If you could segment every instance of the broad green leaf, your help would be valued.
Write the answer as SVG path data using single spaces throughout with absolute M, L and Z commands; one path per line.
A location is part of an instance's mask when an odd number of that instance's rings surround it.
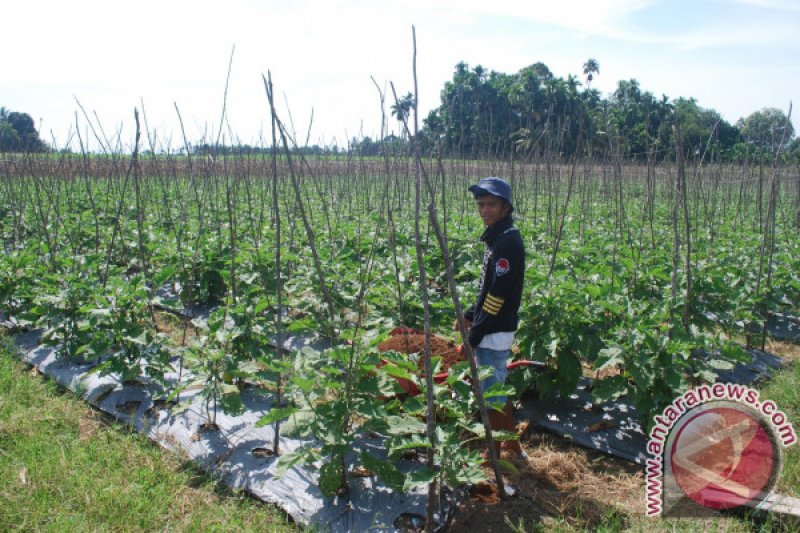
M 559 389 L 562 393 L 566 394 L 574 390 L 582 374 L 582 367 L 579 359 L 573 354 L 565 350 L 560 350 L 557 358 L 559 382 Z
M 288 407 L 274 408 L 272 409 L 258 420 L 255 427 L 261 427 L 273 424 L 277 421 L 283 420 L 298 412 L 299 408 L 292 406 L 286 406 Z
M 311 447 L 301 446 L 292 451 L 283 453 L 279 459 L 276 468 L 276 475 L 279 477 L 283 476 L 289 469 L 300 463 L 307 463 L 313 460 L 315 453 Z
M 408 492 L 418 486 L 427 485 L 434 481 L 438 476 L 438 471 L 429 467 L 425 466 L 414 470 L 407 474 L 404 486 L 403 488 L 404 492 Z
M 360 456 L 362 465 L 366 468 L 376 473 L 378 476 L 386 485 L 394 490 L 404 490 L 406 476 L 396 468 L 392 462 L 380 459 L 367 452 L 363 451 Z
M 409 440 L 403 440 L 402 442 L 390 445 L 389 451 L 390 455 L 396 455 L 397 453 L 418 448 L 422 448 L 426 449 L 432 447 L 431 443 L 426 439 L 418 436 L 419 437 L 414 437 Z
M 390 435 L 400 436 L 410 434 L 423 434 L 426 430 L 426 424 L 416 418 L 412 417 L 390 416 L 387 421 L 389 427 L 388 431 Z
M 600 350 L 596 362 L 596 368 L 599 370 L 610 367 L 614 367 L 625 363 L 623 349 L 619 347 L 613 346 L 614 347 L 605 348 Z
M 290 381 L 296 386 L 303 392 L 308 393 L 313 389 L 315 385 L 315 381 L 311 379 L 305 378 L 298 376 L 293 376 Z
M 504 473 L 517 477 L 520 475 L 518 468 L 510 461 L 503 459 L 498 458 L 497 462 L 499 470 Z
M 411 374 L 405 370 L 393 364 L 388 364 L 381 367 L 381 370 L 391 377 L 413 381 L 415 380 L 415 376 Z
M 229 392 L 222 395 L 220 403 L 223 412 L 230 415 L 241 415 L 244 411 L 244 405 L 242 401 L 241 394 L 237 391 L 235 392 Z
M 623 395 L 627 392 L 627 380 L 622 376 L 611 376 L 594 381 L 594 385 L 592 391 L 592 395 L 595 400 L 602 403 L 603 402 L 616 399 Z
M 323 495 L 331 497 L 336 494 L 342 486 L 344 480 L 343 471 L 341 460 L 337 455 L 330 460 L 324 463 L 320 469 L 319 482 L 319 487 Z
M 484 399 L 487 400 L 501 396 L 513 396 L 516 392 L 514 388 L 508 384 L 502 385 L 498 383 L 494 383 L 483 395 Z
M 711 359 L 707 361 L 707 365 L 711 368 L 717 370 L 730 370 L 734 368 L 733 363 L 720 359 L 714 358 L 716 359 Z
M 315 420 L 315 413 L 309 409 L 301 409 L 288 417 L 286 421 L 282 426 L 282 434 L 289 437 L 300 437 L 308 435 Z
M 175 272 L 177 271 L 177 267 L 174 265 L 168 265 L 153 276 L 153 281 L 154 285 L 158 286 L 162 285 L 174 276 Z

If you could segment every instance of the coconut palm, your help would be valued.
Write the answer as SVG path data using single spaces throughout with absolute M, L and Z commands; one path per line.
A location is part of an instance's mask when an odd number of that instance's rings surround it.
M 597 61 L 593 58 L 589 58 L 583 65 L 583 72 L 586 76 L 587 84 L 587 89 L 589 88 L 595 74 L 599 74 L 599 65 Z
M 401 136 L 404 140 L 406 136 L 406 131 L 405 124 L 409 116 L 411 110 L 415 104 L 415 100 L 413 94 L 409 92 L 398 100 L 391 107 L 391 114 L 399 121 L 401 128 Z

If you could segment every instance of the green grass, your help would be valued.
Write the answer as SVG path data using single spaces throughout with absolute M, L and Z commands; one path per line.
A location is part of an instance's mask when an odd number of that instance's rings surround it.
M 785 413 L 800 438 L 800 362 L 794 361 L 791 365 L 774 375 L 772 379 L 759 390 L 762 398 L 773 400 L 781 411 Z M 784 449 L 784 463 L 776 489 L 779 493 L 800 497 L 800 442 Z M 793 352 L 800 352 L 800 348 L 794 347 Z
M 234 493 L 173 455 L 165 452 L 143 437 L 118 424 L 112 423 L 70 393 L 62 390 L 51 381 L 32 374 L 13 354 L 13 348 L 7 338 L 0 338 L 0 531 L 260 531 L 269 532 L 298 531 L 281 511 L 241 493 Z

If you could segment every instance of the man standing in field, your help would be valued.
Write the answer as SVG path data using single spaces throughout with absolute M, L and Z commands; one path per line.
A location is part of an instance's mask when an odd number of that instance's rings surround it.
M 518 324 L 518 311 L 520 304 L 524 278 L 524 248 L 519 230 L 513 225 L 512 214 L 513 210 L 511 188 L 505 180 L 495 177 L 487 177 L 469 188 L 475 198 L 479 214 L 486 228 L 480 238 L 486 247 L 476 302 L 466 311 L 464 316 L 469 333 L 468 340 L 474 351 L 479 366 L 491 366 L 494 374 L 481 381 L 481 388 L 484 393 L 495 383 L 505 384 L 508 362 Z M 505 396 L 489 398 L 489 418 L 492 429 L 513 431 L 514 427 L 511 407 Z M 506 449 L 518 457 L 525 456 L 518 441 L 506 441 Z M 498 454 L 500 442 L 496 442 Z

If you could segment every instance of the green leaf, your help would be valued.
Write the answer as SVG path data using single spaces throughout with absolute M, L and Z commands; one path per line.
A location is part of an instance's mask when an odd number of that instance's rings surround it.
M 518 440 L 519 437 L 517 433 L 513 431 L 499 430 L 492 430 L 492 436 L 493 440 L 500 442 L 507 441 L 511 441 Z
M 394 378 L 405 379 L 405 380 L 414 381 L 416 377 L 404 369 L 396 365 L 392 364 L 388 364 L 381 367 L 382 370 L 388 375 Z
M 612 376 L 601 379 L 595 381 L 592 393 L 593 398 L 598 402 L 603 402 L 616 399 L 625 394 L 627 390 L 627 380 L 622 376 Z
M 395 455 L 401 452 L 418 448 L 423 448 L 427 449 L 432 447 L 431 443 L 422 436 L 417 436 L 399 443 L 390 445 L 389 450 L 390 455 Z
M 316 331 L 318 325 L 315 319 L 311 317 L 306 317 L 308 318 L 297 319 L 288 324 L 286 328 L 286 333 L 300 333 L 312 331 Z
M 582 368 L 579 358 L 566 350 L 560 350 L 557 358 L 559 382 L 559 390 L 564 394 L 572 392 L 576 386 L 582 374 Z
M 636 387 L 642 390 L 647 390 L 651 385 L 654 379 L 654 375 L 653 368 L 650 362 L 644 359 L 644 357 L 640 357 L 634 361 L 634 363 L 627 368 L 630 372 Z
M 292 406 L 287 406 L 289 407 L 275 408 L 271 409 L 268 413 L 261 417 L 256 423 L 256 427 L 261 427 L 273 424 L 277 421 L 281 421 L 298 412 L 299 408 Z
M 153 277 L 153 281 L 154 285 L 159 286 L 163 284 L 167 281 L 173 277 L 177 269 L 175 265 L 168 265 L 155 275 Z
M 291 380 L 293 384 L 299 388 L 302 392 L 307 393 L 311 392 L 315 385 L 315 381 L 311 379 L 303 378 L 299 376 L 293 376 Z
M 336 494 L 342 486 L 343 482 L 343 470 L 341 458 L 335 455 L 327 462 L 323 464 L 320 470 L 319 482 L 319 487 L 323 495 L 331 497 Z
M 506 384 L 502 385 L 498 383 L 494 383 L 483 395 L 484 399 L 488 400 L 492 398 L 503 396 L 513 396 L 516 392 L 513 386 Z
M 473 485 L 477 483 L 489 479 L 484 469 L 481 467 L 472 466 L 468 465 L 459 465 L 459 467 L 455 469 L 448 469 L 448 479 L 455 485 Z
M 236 392 L 229 392 L 222 395 L 220 405 L 224 414 L 235 415 L 241 415 L 244 411 L 244 405 L 240 394 L 237 390 Z
M 389 434 L 395 436 L 400 436 L 410 434 L 424 434 L 426 430 L 426 427 L 424 423 L 416 418 L 410 417 L 394 416 L 390 416 L 387 420 Z
M 512 475 L 512 476 L 517 477 L 521 474 L 520 473 L 516 466 L 511 462 L 507 460 L 503 459 L 498 459 L 497 464 L 498 464 L 498 468 L 501 472 Z
M 614 346 L 613 347 L 605 348 L 600 350 L 596 361 L 596 368 L 599 370 L 610 367 L 614 367 L 618 365 L 624 364 L 624 353 L 622 348 Z
M 291 437 L 300 437 L 308 435 L 311 431 L 315 416 L 314 411 L 303 409 L 289 416 L 288 420 L 283 424 L 282 431 L 283 435 Z
M 414 470 L 407 475 L 403 488 L 404 492 L 408 492 L 415 487 L 422 485 L 428 485 L 436 479 L 438 475 L 438 471 L 429 467 L 425 466 Z
M 256 315 L 260 315 L 269 305 L 269 301 L 265 298 L 259 300 L 253 310 L 253 314 Z
M 740 345 L 730 342 L 732 343 L 725 343 L 720 349 L 720 351 L 725 358 L 742 363 L 749 363 L 753 360 L 751 354 Z
M 728 361 L 721 359 L 711 359 L 707 361 L 707 365 L 711 368 L 717 370 L 729 370 L 734 368 L 734 364 Z
M 361 464 L 366 468 L 376 473 L 377 475 L 386 485 L 394 490 L 404 490 L 406 480 L 406 476 L 396 468 L 394 464 L 388 461 L 378 458 L 367 452 L 361 452 Z
M 312 448 L 304 446 L 301 446 L 292 451 L 284 453 L 281 455 L 276 466 L 276 475 L 279 477 L 283 476 L 289 469 L 300 463 L 307 463 L 312 461 L 315 455 Z

